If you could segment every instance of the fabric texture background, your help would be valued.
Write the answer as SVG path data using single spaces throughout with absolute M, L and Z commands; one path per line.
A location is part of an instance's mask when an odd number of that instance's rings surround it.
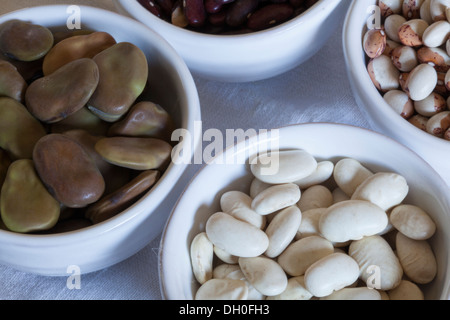
M 227 129 L 270 129 L 293 124 L 311 122 L 327 122 L 342 123 L 371 129 L 370 125 L 356 104 L 348 81 L 342 48 L 342 24 L 335 32 L 324 47 L 311 59 L 297 68 L 282 75 L 267 80 L 249 83 L 225 83 L 210 81 L 194 77 L 200 97 L 202 111 L 203 131 L 213 127 L 223 131 Z M 69 290 L 66 285 L 67 277 L 48 277 L 25 273 L 0 265 L 0 300 L 7 300 L 68 300 L 72 299 L 91 300 L 126 300 L 161 299 L 158 275 L 158 247 L 161 238 L 157 237 L 142 250 L 130 258 L 109 268 L 81 276 L 81 290 Z M 69 1 L 47 0 L 1 0 L 0 14 L 27 7 L 48 4 L 74 4 L 95 6 L 115 11 L 114 3 L 110 0 L 77 0 Z M 194 173 L 199 169 L 198 165 L 189 168 L 179 183 L 178 189 L 182 190 Z M 168 214 L 172 208 L 167 208 Z

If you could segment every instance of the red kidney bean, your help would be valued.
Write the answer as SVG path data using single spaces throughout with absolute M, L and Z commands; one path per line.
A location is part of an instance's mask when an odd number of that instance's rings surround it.
M 214 26 L 224 26 L 227 12 L 225 10 L 219 12 L 210 14 L 208 17 L 208 22 Z
M 204 23 L 206 19 L 206 13 L 204 4 L 203 0 L 183 0 L 184 12 L 188 21 L 191 26 L 202 26 Z
M 260 1 L 258 0 L 237 0 L 231 4 L 227 13 L 226 21 L 227 25 L 234 27 L 241 26 L 247 21 L 248 15 L 252 13 L 258 6 Z
M 156 16 L 160 18 L 162 17 L 161 10 L 160 6 L 157 4 L 152 0 L 138 0 L 139 3 L 149 11 Z
M 297 8 L 303 6 L 303 5 L 305 1 L 306 0 L 289 0 L 289 2 L 293 7 Z
M 233 2 L 235 0 L 205 0 L 205 8 L 208 13 L 218 13 L 223 7 L 226 4 Z
M 154 0 L 159 6 L 166 17 L 170 17 L 171 16 L 174 4 L 174 1 L 172 0 Z
M 270 4 L 259 9 L 250 15 L 248 19 L 247 25 L 249 29 L 256 30 L 262 30 L 286 21 L 292 16 L 294 12 L 294 8 L 290 4 L 284 3 L 278 4 Z

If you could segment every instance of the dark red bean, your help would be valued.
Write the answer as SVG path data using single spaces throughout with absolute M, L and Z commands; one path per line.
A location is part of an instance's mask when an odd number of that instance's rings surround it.
M 249 14 L 250 14 L 258 7 L 260 0 L 237 0 L 230 4 L 229 8 L 227 13 L 226 22 L 229 26 L 236 27 L 240 26 L 246 23 Z
M 138 2 L 150 12 L 156 16 L 160 18 L 162 17 L 162 14 L 160 6 L 152 0 L 138 0 Z
M 284 3 L 279 4 L 270 4 L 259 9 L 253 13 L 251 15 L 248 19 L 247 25 L 249 29 L 256 30 L 261 30 L 266 29 L 273 26 L 286 21 L 291 18 L 294 12 L 293 8 L 290 4 Z
M 289 2 L 293 7 L 298 8 L 304 5 L 305 0 L 289 0 Z
M 210 14 L 208 17 L 208 20 L 211 25 L 216 26 L 223 26 L 227 23 L 225 23 L 226 15 L 227 14 L 226 11 L 221 11 L 219 12 Z
M 169 17 L 171 16 L 174 4 L 174 1 L 172 0 L 153 0 L 156 1 L 154 2 L 158 4 L 165 16 Z
M 204 4 L 203 0 L 185 0 L 183 1 L 184 11 L 185 15 L 188 21 L 191 26 L 201 26 L 205 23 L 206 19 L 206 13 Z
M 232 2 L 235 0 L 205 0 L 205 9 L 207 13 L 216 13 L 220 11 L 226 3 L 227 4 Z

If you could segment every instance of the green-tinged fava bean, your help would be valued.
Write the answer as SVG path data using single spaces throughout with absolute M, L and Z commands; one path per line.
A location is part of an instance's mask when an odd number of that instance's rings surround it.
M 99 67 L 100 75 L 100 80 L 97 88 L 88 103 L 88 108 L 94 113 L 104 120 L 110 122 L 114 122 L 121 118 L 130 108 L 136 100 L 139 95 L 144 91 L 148 77 L 148 65 L 146 56 L 141 49 L 130 43 L 126 42 L 121 42 L 101 52 L 93 58 Z
M 160 105 L 148 101 L 144 101 L 136 104 L 132 107 L 124 119 L 113 124 L 108 131 L 108 136 L 123 136 L 146 137 L 159 138 L 169 142 L 174 127 L 174 125 L 170 116 Z
M 31 159 L 34 146 L 40 138 L 46 135 L 46 131 L 40 122 L 31 115 L 24 105 L 14 99 L 7 97 L 0 97 L 0 147 L 4 149 L 12 160 L 23 159 Z
M 94 32 L 86 35 L 71 36 L 57 43 L 48 53 L 45 57 L 43 63 L 43 71 L 44 75 L 48 75 L 54 72 L 61 67 L 69 62 L 83 58 L 92 58 L 104 50 L 116 44 L 115 40 L 109 33 L 103 32 Z
M 94 92 L 99 82 L 99 73 L 97 65 L 92 59 L 86 58 L 82 58 L 69 63 L 65 65 L 50 75 L 39 79 L 33 82 L 27 90 L 25 98 L 27 107 L 34 116 L 43 122 L 50 123 L 58 122 L 83 108 Z
M 0 25 L 0 51 L 5 55 L 16 60 L 25 61 L 32 61 L 40 59 L 47 54 L 52 47 L 54 42 L 54 38 L 52 32 L 46 27 L 19 20 L 9 20 Z
M 14 65 L 4 60 L 0 60 L 0 96 L 10 97 L 18 101 L 23 101 L 25 93 L 27 87 L 27 83 Z
M 1 187 L 5 179 L 8 168 L 10 166 L 11 162 L 6 152 L 2 149 L 0 149 L 0 190 L 1 192 Z
M 49 229 L 55 225 L 58 220 L 60 213 L 60 203 L 52 197 L 43 184 L 35 170 L 32 160 L 26 159 L 14 161 L 10 166 L 2 189 L 0 202 L 1 206 L 1 216 L 3 221 L 8 229 L 15 232 L 27 233 L 29 232 Z
M 152 187 L 158 180 L 160 176 L 159 171 L 153 170 L 149 170 L 141 173 L 131 181 L 118 190 L 104 197 L 94 204 L 89 207 L 85 213 L 85 217 L 91 220 L 95 224 L 106 220 L 114 216 L 124 210 L 137 200 L 142 195 Z
M 137 170 L 144 170 L 159 169 L 167 165 L 170 159 L 172 148 L 170 144 L 162 140 L 153 138 L 116 137 L 102 139 L 96 144 L 95 148 L 100 155 L 107 161 L 113 164 L 124 167 Z
M 102 120 L 91 112 L 85 107 L 79 110 L 73 114 L 62 120 L 58 122 L 52 124 L 50 131 L 53 133 L 62 133 L 66 131 L 77 129 L 81 129 L 86 131 L 93 135 L 98 135 L 102 136 L 106 135 L 109 127 L 108 123 Z
M 105 188 L 105 182 L 100 172 L 95 163 L 89 155 L 79 143 L 72 139 L 62 134 L 49 134 L 39 140 L 36 144 L 33 154 L 36 170 L 44 183 L 47 187 L 52 195 L 63 204 L 70 208 L 82 208 L 98 200 L 103 195 Z

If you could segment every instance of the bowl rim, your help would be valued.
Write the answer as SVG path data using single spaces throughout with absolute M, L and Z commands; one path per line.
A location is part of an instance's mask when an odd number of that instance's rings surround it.
M 249 141 L 257 139 L 259 135 L 255 134 L 247 140 L 242 140 L 224 149 L 208 162 L 201 167 L 190 180 L 185 187 L 174 205 L 163 230 L 159 246 L 158 259 L 158 272 L 161 297 L 165 300 L 169 299 L 167 287 L 167 277 L 165 271 L 165 248 L 168 235 L 171 231 L 171 221 L 180 216 L 180 204 L 183 200 L 187 192 L 198 177 L 205 171 L 207 167 L 225 154 L 231 152 L 237 152 Z M 429 173 L 434 181 L 441 186 L 442 190 L 449 189 L 444 180 L 432 166 L 413 150 L 394 139 L 382 133 L 369 129 L 349 124 L 328 122 L 315 122 L 311 123 L 300 123 L 287 125 L 275 128 L 281 131 L 290 130 L 295 130 L 298 128 L 317 127 L 321 126 L 327 128 L 331 127 L 337 129 L 342 128 L 349 131 L 363 133 L 385 140 L 401 149 L 406 153 L 408 153 L 419 161 L 423 167 L 428 169 Z M 444 288 L 441 297 L 447 296 L 450 300 L 450 284 Z M 450 208 L 450 194 L 445 193 L 445 201 Z M 446 268 L 450 271 L 450 263 Z M 446 274 L 446 278 L 450 277 L 450 274 Z M 450 252 L 450 248 L 447 250 Z
M 340 4 L 343 0 L 319 0 L 312 6 L 299 15 L 285 22 L 270 28 L 264 30 L 256 31 L 244 34 L 221 35 L 204 33 L 186 29 L 176 26 L 154 15 L 140 5 L 137 0 L 114 0 L 116 5 L 139 21 L 146 21 L 146 24 L 165 35 L 180 37 L 188 37 L 189 40 L 196 41 L 203 40 L 209 42 L 213 41 L 227 44 L 238 43 L 246 43 L 250 38 L 257 40 L 261 37 L 261 40 L 267 40 L 268 35 L 276 37 L 281 33 L 296 29 L 303 24 L 307 24 L 314 19 L 317 15 L 326 11 L 326 8 L 335 7 Z
M 398 131 L 403 132 L 407 135 L 411 136 L 415 136 L 419 138 L 426 144 L 430 144 L 437 148 L 450 148 L 450 141 L 440 138 L 421 130 L 408 122 L 395 112 L 386 102 L 381 94 L 376 88 L 371 80 L 364 63 L 361 63 L 361 56 L 366 57 L 362 46 L 363 27 L 358 23 L 361 18 L 363 10 L 368 16 L 367 9 L 367 3 L 376 4 L 376 0 L 352 0 L 345 18 L 343 28 L 343 37 L 342 37 L 344 57 L 347 65 L 347 70 L 350 78 L 354 79 L 355 85 L 363 92 L 367 93 L 378 107 L 378 111 L 382 114 L 387 121 L 398 127 Z
M 25 247 L 61 247 L 75 241 L 80 242 L 106 234 L 129 223 L 137 216 L 145 214 L 145 206 L 151 199 L 160 197 L 165 198 L 172 188 L 172 179 L 181 177 L 187 166 L 186 164 L 176 164 L 172 162 L 154 186 L 139 200 L 130 207 L 111 218 L 100 223 L 77 230 L 53 234 L 24 234 L 0 229 L 0 243 L 9 243 Z M 94 19 L 110 19 L 116 23 L 125 22 L 137 31 L 143 31 L 147 34 L 146 41 L 151 41 L 164 55 L 170 63 L 173 69 L 177 71 L 179 80 L 183 87 L 186 97 L 186 114 L 181 120 L 180 127 L 190 130 L 194 122 L 201 119 L 200 98 L 193 77 L 184 61 L 171 45 L 160 35 L 142 23 L 136 20 L 105 9 L 86 5 L 76 5 L 86 12 Z M 71 4 L 58 4 L 56 5 L 47 5 L 33 6 L 16 10 L 0 15 L 0 20 L 19 14 L 25 13 L 29 17 L 43 10 L 48 14 L 66 9 Z M 201 142 L 197 139 L 191 149 L 192 154 Z

